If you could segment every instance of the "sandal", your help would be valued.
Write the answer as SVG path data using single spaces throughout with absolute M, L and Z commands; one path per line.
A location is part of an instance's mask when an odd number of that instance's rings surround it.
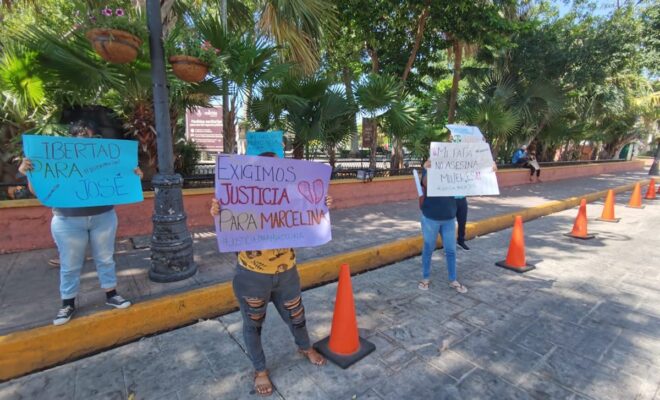
M 463 294 L 468 292 L 468 291 L 467 287 L 466 287 L 457 281 L 452 281 L 449 286 L 452 288 L 454 288 L 458 293 L 462 293 Z
M 430 284 L 430 280 L 426 279 L 424 279 L 418 283 L 418 287 L 420 290 L 427 291 L 429 288 Z
M 306 357 L 313 364 L 318 366 L 322 366 L 326 364 L 326 359 L 319 353 L 313 348 L 309 348 L 311 349 L 305 350 L 299 349 L 298 352 Z
M 268 369 L 263 371 L 256 371 L 254 379 L 254 389 L 258 395 L 264 397 L 272 395 L 273 390 L 272 381 L 271 383 L 268 373 Z

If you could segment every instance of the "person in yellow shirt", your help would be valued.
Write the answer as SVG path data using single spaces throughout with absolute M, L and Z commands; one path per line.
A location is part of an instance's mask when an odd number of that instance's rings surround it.
M 233 279 L 233 287 L 243 319 L 243 335 L 248 354 L 255 370 L 254 388 L 259 395 L 268 396 L 272 394 L 272 386 L 266 366 L 266 361 L 262 346 L 261 337 L 263 323 L 265 319 L 268 303 L 272 301 L 282 319 L 288 326 L 301 353 L 314 365 L 325 365 L 326 359 L 312 347 L 306 325 L 305 311 L 302 301 L 300 280 L 296 265 L 295 250 L 291 248 L 248 251 L 238 252 L 236 273 Z M 215 217 L 220 214 L 220 202 L 212 198 L 211 215 Z M 277 157 L 273 152 L 261 153 L 260 156 Z M 329 208 L 333 199 L 326 195 L 326 204 Z

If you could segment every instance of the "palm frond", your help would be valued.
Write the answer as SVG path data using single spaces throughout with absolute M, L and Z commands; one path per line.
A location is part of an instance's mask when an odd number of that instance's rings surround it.
M 377 114 L 382 113 L 388 110 L 390 105 L 398 101 L 403 90 L 402 84 L 397 78 L 387 75 L 382 75 L 372 74 L 367 77 L 365 81 L 358 85 L 356 92 L 356 97 L 361 108 L 366 112 L 372 114 Z

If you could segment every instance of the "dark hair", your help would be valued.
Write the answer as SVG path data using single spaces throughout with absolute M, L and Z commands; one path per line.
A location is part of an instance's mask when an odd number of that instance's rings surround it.
M 266 157 L 277 157 L 277 154 L 273 152 L 264 152 L 260 154 L 259 155 L 259 156 Z
M 69 127 L 69 134 L 72 136 L 86 136 L 87 131 L 91 131 L 93 134 L 97 133 L 96 125 L 92 121 L 82 120 L 78 120 L 78 121 L 71 123 Z

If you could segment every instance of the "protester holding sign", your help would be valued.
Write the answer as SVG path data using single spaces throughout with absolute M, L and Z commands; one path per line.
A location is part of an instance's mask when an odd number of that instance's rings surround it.
M 428 185 L 426 167 L 422 177 L 422 181 L 423 195 L 419 197 L 420 208 L 422 212 L 421 221 L 423 240 L 422 263 L 422 279 L 418 285 L 419 289 L 424 290 L 428 290 L 430 285 L 430 267 L 432 254 L 435 249 L 438 233 L 440 233 L 442 238 L 448 272 L 448 277 L 451 287 L 460 293 L 467 293 L 467 288 L 456 280 L 456 200 L 453 196 L 431 197 L 428 196 Z M 425 167 L 430 166 L 430 164 L 425 164 Z
M 69 321 L 75 312 L 75 299 L 78 294 L 81 273 L 85 259 L 86 246 L 90 243 L 101 286 L 106 295 L 106 304 L 116 308 L 128 308 L 132 303 L 118 294 L 116 290 L 117 283 L 114 257 L 114 249 L 117 226 L 117 218 L 113 204 L 99 205 L 98 199 L 91 199 L 95 206 L 85 207 L 54 207 L 51 225 L 51 231 L 60 255 L 60 291 L 62 306 L 53 322 L 54 325 L 61 325 Z M 70 134 L 75 137 L 91 141 L 94 136 L 94 129 L 90 124 L 81 122 L 70 126 Z M 28 176 L 30 190 L 35 193 L 32 183 L 32 175 L 37 173 L 32 160 L 26 157 L 22 161 L 18 171 Z M 135 174 L 142 178 L 142 172 L 139 168 L 131 166 Z M 103 157 L 97 157 L 97 162 L 104 162 Z M 64 168 L 65 163 L 55 164 Z M 42 164 L 47 165 L 47 160 L 43 160 Z M 49 179 L 57 180 L 54 176 Z
M 243 321 L 243 335 L 248 354 L 255 370 L 254 387 L 258 395 L 267 396 L 272 394 L 273 387 L 269 377 L 261 340 L 262 327 L 265 320 L 268 303 L 273 302 L 281 318 L 288 326 L 295 340 L 299 352 L 313 364 L 320 366 L 326 363 L 326 359 L 312 347 L 306 325 L 305 310 L 302 302 L 300 280 L 296 266 L 296 257 L 294 248 L 265 248 L 263 242 L 253 242 L 257 249 L 253 250 L 243 250 L 238 252 L 236 272 L 233 281 L 234 293 L 239 304 Z M 220 184 L 225 192 L 217 191 L 216 198 L 212 199 L 211 215 L 215 217 L 218 229 L 237 229 L 238 225 L 221 216 L 232 203 L 251 203 L 253 208 L 262 208 L 266 210 L 250 223 L 250 217 L 244 217 L 243 225 L 254 234 L 266 217 L 270 228 L 282 229 L 300 227 L 304 228 L 305 215 L 302 209 L 293 217 L 294 210 L 271 212 L 268 208 L 276 204 L 287 203 L 294 195 L 286 192 L 294 180 L 295 171 L 292 167 L 282 168 L 282 180 L 272 179 L 281 183 L 266 188 L 258 186 L 240 186 L 235 190 L 226 182 Z M 306 200 L 313 204 L 324 201 L 326 209 L 332 202 L 330 196 L 321 196 L 325 191 L 320 178 L 316 178 L 319 185 L 305 185 L 307 180 L 299 181 L 296 186 Z M 259 168 L 254 164 L 240 166 L 238 162 L 228 169 L 248 175 L 259 183 L 277 176 L 280 169 Z M 236 241 L 225 243 L 219 240 L 219 247 L 223 252 L 223 243 L 227 246 L 233 246 Z M 277 157 L 274 152 L 263 152 L 260 157 Z M 278 245 L 286 236 L 272 237 Z M 306 221 L 310 224 L 321 221 L 311 217 Z M 226 172 L 221 170 L 219 159 L 217 175 Z M 245 187 L 250 187 L 249 194 L 240 195 L 247 192 Z M 216 176 L 217 182 L 221 182 L 220 176 Z M 246 211 L 243 215 L 254 215 Z M 243 201 L 237 201 L 241 196 Z M 246 243 L 239 237 L 241 243 Z M 233 216 L 234 212 L 227 212 Z
M 485 138 L 477 126 L 454 125 L 447 125 L 447 127 L 450 131 L 450 142 L 457 143 L 473 143 L 486 142 Z M 469 246 L 465 243 L 466 228 L 468 213 L 468 201 L 466 196 L 455 196 L 457 207 L 457 220 L 458 226 L 457 243 L 463 250 L 470 250 Z M 493 171 L 497 170 L 496 162 L 493 162 Z

